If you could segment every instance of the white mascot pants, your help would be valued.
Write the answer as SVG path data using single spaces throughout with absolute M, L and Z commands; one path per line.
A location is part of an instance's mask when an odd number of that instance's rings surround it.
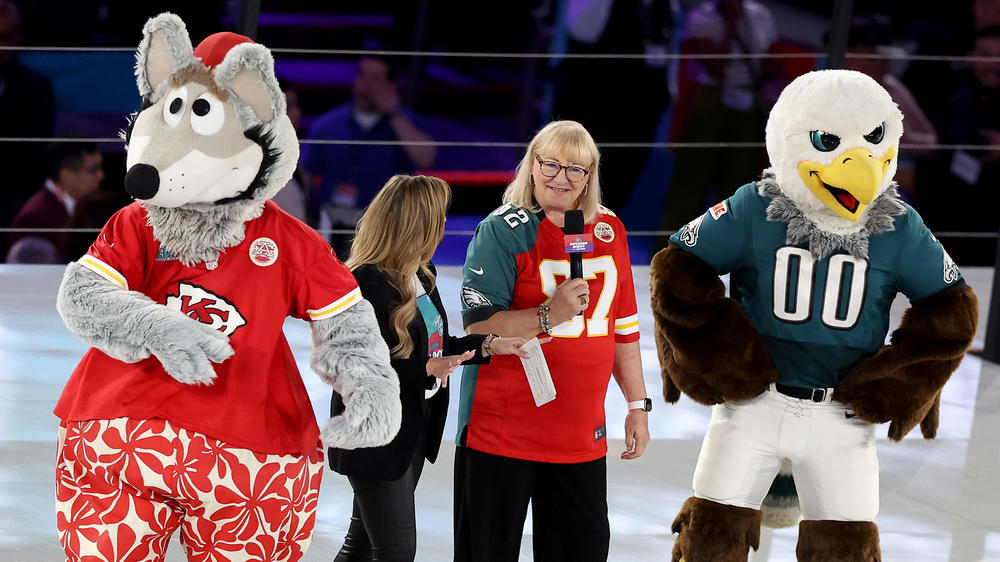
M 759 509 L 784 459 L 790 459 L 803 517 L 808 520 L 873 521 L 878 511 L 878 462 L 875 445 L 875 426 L 860 419 L 847 406 L 830 400 L 832 389 L 828 389 L 821 402 L 795 398 L 779 393 L 772 384 L 770 389 L 750 400 L 715 405 L 694 474 L 693 487 L 695 497 L 728 505 Z

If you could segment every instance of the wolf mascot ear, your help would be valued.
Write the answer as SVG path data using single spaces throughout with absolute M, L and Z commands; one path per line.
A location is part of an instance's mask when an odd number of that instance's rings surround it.
M 162 95 L 166 80 L 171 74 L 196 62 L 191 42 L 185 24 L 174 14 L 164 13 L 149 20 L 144 27 L 143 36 L 136 54 L 137 61 L 135 71 L 139 93 L 144 98 L 157 98 Z
M 263 47 L 255 44 L 241 44 L 230 49 L 221 63 L 215 69 L 215 82 L 221 88 L 233 93 L 239 102 L 253 112 L 252 118 L 264 122 L 271 122 L 276 116 L 286 114 L 286 101 L 274 76 L 272 55 Z

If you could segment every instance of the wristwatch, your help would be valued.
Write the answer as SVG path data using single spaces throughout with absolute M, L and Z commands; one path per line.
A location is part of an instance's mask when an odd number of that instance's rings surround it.
M 648 397 L 643 399 L 635 401 L 627 402 L 628 410 L 634 410 L 638 409 L 648 412 L 652 410 L 652 400 Z

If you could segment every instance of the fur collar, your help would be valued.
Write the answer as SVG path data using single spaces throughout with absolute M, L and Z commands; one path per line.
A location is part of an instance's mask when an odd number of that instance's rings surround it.
M 144 205 L 148 216 L 148 223 L 153 229 L 153 235 L 160 242 L 162 247 L 178 256 L 179 261 L 189 267 L 199 263 L 217 260 L 225 249 L 239 244 L 244 240 L 246 222 L 258 217 L 263 213 L 264 201 L 256 200 L 242 200 L 219 205 L 209 203 L 193 204 L 178 208 L 168 208 L 152 205 Z
M 868 259 L 868 239 L 872 235 L 895 230 L 893 217 L 906 214 L 906 208 L 898 194 L 897 185 L 894 181 L 872 203 L 866 211 L 865 225 L 856 232 L 844 233 L 835 233 L 822 230 L 799 209 L 792 200 L 783 194 L 771 169 L 766 169 L 757 184 L 759 195 L 772 199 L 766 211 L 768 221 L 785 223 L 787 227 L 786 243 L 797 245 L 806 241 L 811 253 L 818 259 L 823 259 L 839 249 L 844 249 L 857 259 Z

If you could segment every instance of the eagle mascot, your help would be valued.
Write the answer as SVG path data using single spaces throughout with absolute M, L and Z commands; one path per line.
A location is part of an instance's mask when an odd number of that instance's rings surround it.
M 796 552 L 799 561 L 873 562 L 881 559 L 876 518 L 878 507 L 878 464 L 875 446 L 875 424 L 889 423 L 889 437 L 897 442 L 918 425 L 927 440 L 936 436 L 941 389 L 963 358 L 977 328 L 978 303 L 957 267 L 914 210 L 900 199 L 894 178 L 904 117 L 889 95 L 872 77 L 851 70 L 822 70 L 799 76 L 784 89 L 770 114 L 766 128 L 766 146 L 771 164 L 758 181 L 748 184 L 680 229 L 651 263 L 651 298 L 666 401 L 677 402 L 681 392 L 713 409 L 693 478 L 693 497 L 686 500 L 673 523 L 673 561 L 704 562 L 746 561 L 750 548 L 758 548 L 762 503 L 783 463 L 790 465 L 802 513 Z M 905 294 L 911 305 L 886 345 L 890 307 L 897 293 Z M 729 297 L 719 275 L 730 274 Z

